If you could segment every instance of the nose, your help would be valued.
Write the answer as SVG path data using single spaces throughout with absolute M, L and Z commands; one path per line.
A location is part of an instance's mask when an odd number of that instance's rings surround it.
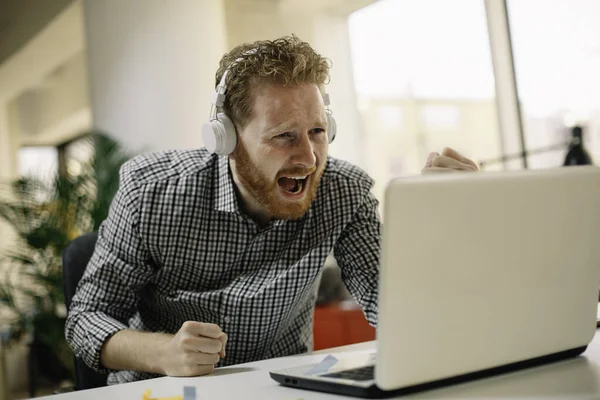
M 308 134 L 303 134 L 298 140 L 294 149 L 294 156 L 292 161 L 295 165 L 300 166 L 304 168 L 312 168 L 316 163 L 316 158 L 314 150 L 312 141 L 310 139 Z

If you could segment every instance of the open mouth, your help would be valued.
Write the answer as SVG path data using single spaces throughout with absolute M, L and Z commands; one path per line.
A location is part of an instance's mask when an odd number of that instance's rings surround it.
M 297 177 L 287 177 L 286 176 L 278 178 L 278 184 L 283 191 L 292 195 L 297 195 L 301 194 L 306 186 L 309 176 Z

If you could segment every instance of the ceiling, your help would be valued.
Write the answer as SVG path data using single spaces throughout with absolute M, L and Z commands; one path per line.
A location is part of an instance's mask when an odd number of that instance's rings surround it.
M 0 0 L 0 65 L 9 57 L 24 45 L 27 41 L 33 37 L 57 15 L 70 4 L 75 0 Z
M 57 15 L 75 0 L 0 0 L 0 64 L 17 51 L 29 40 L 33 37 Z M 296 12 L 303 9 L 310 10 L 309 5 L 323 9 L 331 8 L 342 9 L 347 13 L 363 7 L 373 2 L 375 0 L 318 0 L 314 1 L 298 0 L 225 0 L 226 4 L 233 6 L 243 12 L 254 12 L 268 10 L 279 7 L 279 8 L 292 10 Z

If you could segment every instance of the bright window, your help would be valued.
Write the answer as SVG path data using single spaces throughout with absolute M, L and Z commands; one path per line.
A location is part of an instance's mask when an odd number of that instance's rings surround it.
M 509 16 L 515 64 L 515 71 L 522 111 L 524 130 L 527 148 L 532 150 L 568 141 L 570 137 L 569 125 L 580 124 L 584 126 L 584 144 L 595 160 L 600 160 L 600 0 L 508 0 L 507 4 Z M 566 153 L 566 149 L 529 157 L 529 163 L 532 168 L 544 168 L 562 165 Z
M 430 151 L 442 151 L 442 146 L 450 146 L 478 161 L 501 156 L 500 140 L 495 101 L 494 80 L 487 29 L 484 2 L 479 0 L 381 0 L 352 14 L 349 21 L 351 50 L 357 95 L 365 125 L 366 155 L 365 165 L 368 171 L 376 180 L 375 194 L 381 199 L 386 183 L 395 176 L 419 174 Z

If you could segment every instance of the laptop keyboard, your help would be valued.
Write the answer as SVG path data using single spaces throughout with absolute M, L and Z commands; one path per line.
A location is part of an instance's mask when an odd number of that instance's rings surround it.
M 354 369 L 346 370 L 334 373 L 323 375 L 320 377 L 336 378 L 353 380 L 360 381 L 374 380 L 374 365 L 369 365 L 371 366 L 367 366 Z

